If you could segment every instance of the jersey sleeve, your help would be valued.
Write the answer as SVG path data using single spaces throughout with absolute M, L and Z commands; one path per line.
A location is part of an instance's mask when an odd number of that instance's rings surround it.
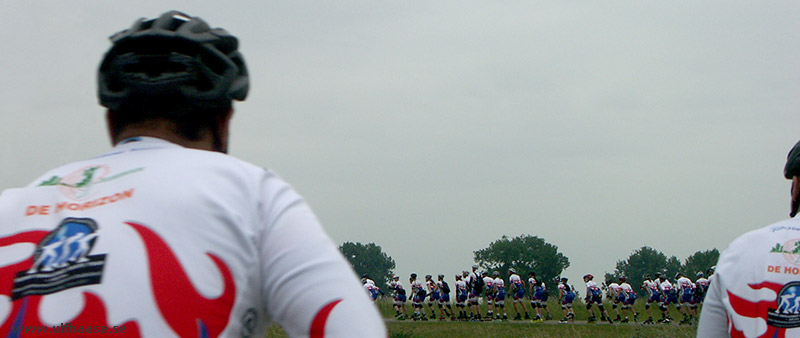
M 722 299 L 723 295 L 723 291 L 719 280 L 719 276 L 715 276 L 713 282 L 711 282 L 703 303 L 702 310 L 700 316 L 697 337 L 723 337 L 728 336 L 728 324 L 727 311 Z
M 328 338 L 351 337 L 387 337 L 386 328 L 375 306 L 364 292 L 354 272 L 337 247 L 324 231 L 311 209 L 299 195 L 285 183 L 276 178 L 265 181 L 265 194 L 270 197 L 263 202 L 261 218 L 264 228 L 260 238 L 260 242 L 263 307 L 268 316 L 285 330 L 289 337 L 324 337 Z

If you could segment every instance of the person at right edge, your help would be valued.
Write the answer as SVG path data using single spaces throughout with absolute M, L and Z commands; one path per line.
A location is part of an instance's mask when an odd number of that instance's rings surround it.
M 697 337 L 800 337 L 800 220 L 795 218 L 800 208 L 800 141 L 789 152 L 784 171 L 785 178 L 791 180 L 791 203 L 790 218 L 765 227 L 743 234 L 730 243 L 720 257 L 708 289 L 700 317 Z

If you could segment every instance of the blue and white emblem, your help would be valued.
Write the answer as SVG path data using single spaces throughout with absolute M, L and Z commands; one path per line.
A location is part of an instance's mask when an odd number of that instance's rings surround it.
M 782 328 L 791 328 L 800 327 L 800 282 L 795 281 L 787 284 L 781 288 L 776 300 L 777 305 L 777 309 L 770 309 L 768 313 L 767 323 L 772 326 Z
M 30 269 L 18 272 L 15 277 L 12 292 L 12 299 L 16 299 L 30 295 L 42 295 L 49 294 L 73 287 L 100 283 L 106 254 L 96 255 L 89 255 L 97 238 L 97 225 L 93 220 L 86 218 L 66 218 L 38 244 L 33 257 L 34 261 Z

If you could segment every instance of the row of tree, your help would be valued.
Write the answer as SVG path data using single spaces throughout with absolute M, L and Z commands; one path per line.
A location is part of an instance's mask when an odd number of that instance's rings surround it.
M 498 271 L 505 277 L 511 267 L 524 276 L 529 271 L 534 271 L 539 278 L 547 282 L 554 281 L 570 264 L 568 257 L 558 251 L 558 247 L 536 236 L 524 235 L 511 238 L 505 235 L 491 243 L 486 248 L 474 251 L 474 260 L 484 271 Z M 715 249 L 697 252 L 687 258 L 683 263 L 675 256 L 668 257 L 655 249 L 646 246 L 637 250 L 626 259 L 617 262 L 615 271 L 605 274 L 605 282 L 617 281 L 619 277 L 625 276 L 630 284 L 636 287 L 642 284 L 644 275 L 656 272 L 665 272 L 671 280 L 678 271 L 693 279 L 697 272 L 704 272 L 715 264 L 719 257 L 719 251 Z M 345 242 L 339 248 L 359 275 L 369 275 L 381 289 L 387 290 L 396 262 L 375 243 L 362 244 L 362 243 Z
M 695 281 L 698 272 L 702 273 L 708 277 L 706 273 L 708 269 L 715 265 L 719 258 L 720 253 L 716 248 L 703 251 L 698 251 L 686 258 L 683 263 L 675 256 L 668 257 L 664 254 L 652 248 L 646 246 L 637 250 L 625 260 L 617 262 L 614 273 L 605 273 L 604 279 L 608 283 L 616 281 L 621 277 L 626 277 L 628 282 L 635 287 L 643 284 L 645 274 L 653 278 L 654 273 L 665 273 L 668 278 L 674 282 L 674 278 L 678 272 Z M 641 295 L 646 291 L 640 290 Z
M 344 242 L 339 248 L 343 255 L 350 263 L 355 271 L 360 276 L 367 274 L 376 284 L 382 290 L 388 290 L 387 286 L 391 279 L 395 266 L 395 262 L 389 255 L 382 251 L 381 247 L 373 243 L 363 244 L 362 243 Z

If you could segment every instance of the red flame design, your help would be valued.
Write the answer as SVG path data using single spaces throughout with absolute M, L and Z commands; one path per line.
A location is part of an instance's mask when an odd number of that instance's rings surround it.
M 223 277 L 224 285 L 223 294 L 215 299 L 208 299 L 198 293 L 175 255 L 161 238 L 151 230 L 139 224 L 127 222 L 127 224 L 134 228 L 142 238 L 147 250 L 147 254 L 150 267 L 150 278 L 159 310 L 166 321 L 180 337 L 201 337 L 203 324 L 207 329 L 209 337 L 217 337 L 227 325 L 229 316 L 233 306 L 236 290 L 231 272 L 222 260 L 213 254 L 205 253 L 213 260 Z
M 30 327 L 35 327 L 53 326 L 53 324 L 44 324 L 38 316 L 38 308 L 43 296 L 27 296 L 12 302 L 12 310 L 0 328 L 0 336 L 6 337 L 10 336 L 16 319 L 21 318 L 21 324 Z M 114 325 L 108 324 L 105 306 L 99 297 L 89 292 L 83 292 L 85 306 L 82 311 L 74 319 L 67 321 L 74 327 L 90 327 L 105 326 L 111 329 Z M 0 268 L 0 293 L 10 297 L 13 286 L 13 280 L 17 272 L 30 269 L 33 264 L 33 254 L 29 258 L 21 262 Z M 46 231 L 29 231 L 2 238 L 0 238 L 0 247 L 21 243 L 30 243 L 37 244 L 49 233 Z M 116 326 L 125 326 L 125 331 L 118 333 L 114 336 L 125 337 L 140 337 L 137 322 L 129 321 Z M 92 334 L 78 333 L 73 330 L 68 330 L 57 335 L 60 337 L 76 337 L 99 336 L 103 333 Z M 40 333 L 24 333 L 25 337 L 44 337 L 53 336 L 54 333 L 38 332 Z M 16 330 L 21 329 L 17 326 Z
M 777 308 L 777 300 L 752 302 L 742 298 L 728 291 L 727 291 L 733 310 L 740 316 L 752 318 L 761 318 L 766 321 L 769 310 Z M 759 284 L 749 284 L 750 289 L 757 290 L 766 288 L 771 290 L 778 294 L 784 285 L 770 282 L 763 282 Z M 785 337 L 785 328 L 778 328 L 767 325 L 767 332 L 759 337 Z M 730 336 L 735 338 L 740 337 L 744 338 L 745 336 L 743 332 L 737 329 L 733 323 L 731 323 Z
M 0 294 L 6 295 L 10 297 L 13 286 L 13 282 L 16 272 L 29 269 L 33 264 L 33 252 L 28 259 L 11 265 L 0 268 Z M 47 231 L 29 231 L 27 232 L 19 233 L 8 237 L 0 238 L 0 247 L 10 246 L 11 245 L 21 243 L 31 243 L 35 245 L 39 243 L 48 233 Z
M 315 316 L 310 327 L 310 338 L 325 338 L 325 328 L 327 321 L 328 317 L 335 306 L 339 304 L 343 299 L 339 299 L 331 302 L 325 305 Z
M 146 248 L 151 273 L 150 277 L 158 307 L 165 320 L 180 337 L 218 336 L 227 325 L 229 316 L 233 305 L 236 291 L 231 272 L 225 263 L 217 256 L 207 253 L 219 270 L 223 277 L 224 287 L 222 295 L 214 299 L 207 299 L 197 292 L 175 255 L 158 235 L 144 226 L 127 222 L 142 238 Z M 26 296 L 12 302 L 12 310 L 0 327 L 0 336 L 5 337 L 9 336 L 15 324 L 29 326 L 46 326 L 38 316 L 38 309 L 43 296 Z M 90 292 L 83 292 L 85 306 L 75 318 L 65 323 L 69 323 L 74 327 L 101 326 L 114 327 L 107 322 L 107 314 L 105 306 L 98 296 Z M 29 270 L 33 264 L 33 254 L 26 260 L 0 268 L 0 293 L 10 297 L 16 272 Z M 50 232 L 46 231 L 28 231 L 0 239 L 0 247 L 21 243 L 37 244 Z M 138 325 L 135 321 L 129 321 L 115 326 L 125 326 L 125 331 L 114 334 L 120 337 L 141 337 Z M 66 331 L 57 334 L 61 337 L 83 337 L 96 335 Z M 44 337 L 53 335 L 52 331 L 48 333 L 25 333 L 25 337 Z

